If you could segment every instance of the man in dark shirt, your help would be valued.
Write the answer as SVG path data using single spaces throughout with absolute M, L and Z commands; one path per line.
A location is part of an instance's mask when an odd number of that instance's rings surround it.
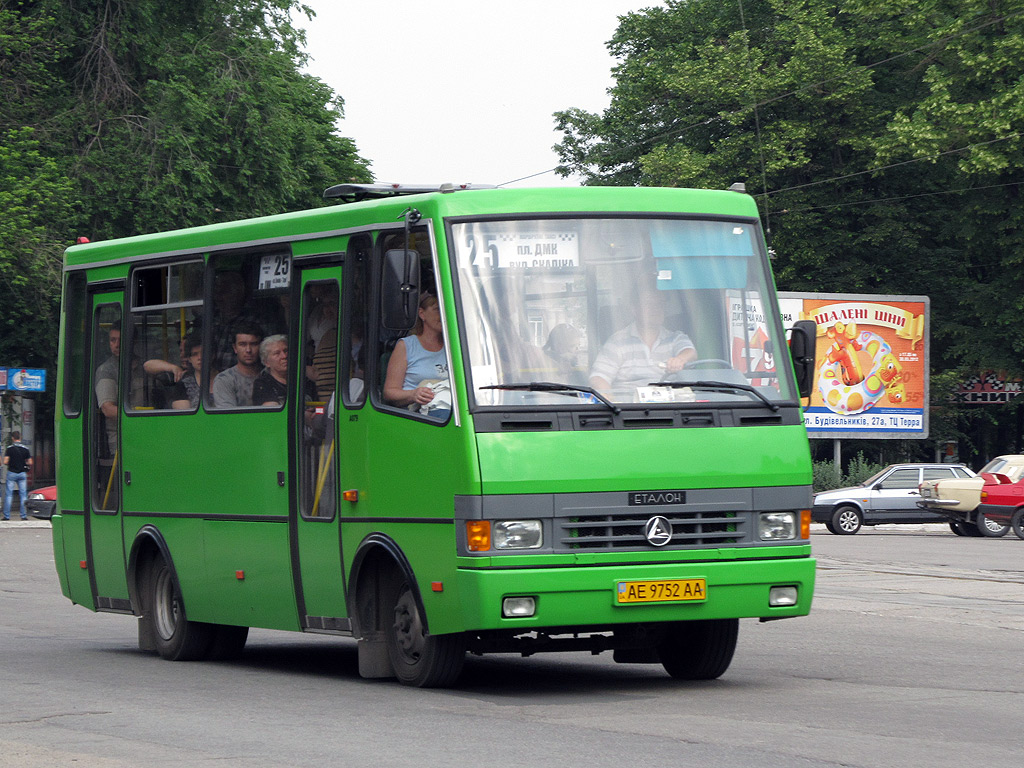
M 10 517 L 10 509 L 14 491 L 18 490 L 20 498 L 20 515 L 22 520 L 28 520 L 26 507 L 27 491 L 27 469 L 32 466 L 32 460 L 30 452 L 21 442 L 21 435 L 19 431 L 11 431 L 12 445 L 7 448 L 2 462 L 7 468 L 6 492 L 3 509 L 3 520 L 8 521 Z

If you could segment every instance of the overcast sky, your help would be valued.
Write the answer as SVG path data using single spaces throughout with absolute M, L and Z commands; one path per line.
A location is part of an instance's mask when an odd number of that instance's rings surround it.
M 483 0 L 304 0 L 318 14 L 311 23 L 302 17 L 298 25 L 307 30 L 308 71 L 325 81 L 345 100 L 345 118 L 339 132 L 353 139 L 378 181 L 406 183 L 461 183 L 502 184 L 534 174 L 543 174 L 509 186 L 575 185 L 578 181 L 547 172 L 559 163 L 552 146 L 562 138 L 554 129 L 553 112 L 573 107 L 599 113 L 608 103 L 614 62 L 605 45 L 617 28 L 619 15 L 660 4 L 660 0 L 522 0 L 500 3 Z

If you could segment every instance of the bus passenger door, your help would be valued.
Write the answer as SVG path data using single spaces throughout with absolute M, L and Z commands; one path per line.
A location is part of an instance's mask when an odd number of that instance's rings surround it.
M 305 268 L 299 272 L 301 285 L 299 347 L 296 359 L 298 371 L 294 413 L 292 469 L 295 477 L 295 510 L 291 516 L 293 560 L 300 621 L 306 630 L 348 630 L 349 626 L 345 610 L 345 590 L 342 571 L 338 513 L 338 455 L 336 411 L 342 405 L 337 401 L 340 287 L 338 267 Z
M 126 579 L 126 568 L 121 511 L 123 458 L 120 441 L 120 420 L 123 409 L 121 385 L 123 367 L 121 337 L 123 293 L 97 293 L 92 296 L 91 347 L 89 366 L 90 375 L 89 439 L 87 447 L 86 497 L 86 549 L 90 583 L 96 610 L 131 612 Z

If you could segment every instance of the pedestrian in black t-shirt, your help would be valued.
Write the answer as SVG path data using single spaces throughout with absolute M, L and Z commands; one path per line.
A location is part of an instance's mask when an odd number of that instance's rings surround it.
M 4 455 L 3 463 L 7 468 L 6 491 L 3 509 L 3 519 L 7 522 L 10 518 L 10 509 L 14 491 L 18 490 L 20 498 L 20 515 L 22 520 L 27 520 L 26 500 L 27 496 L 27 469 L 32 466 L 32 459 L 30 451 L 20 442 L 21 435 L 19 431 L 11 431 L 12 445 L 7 448 Z

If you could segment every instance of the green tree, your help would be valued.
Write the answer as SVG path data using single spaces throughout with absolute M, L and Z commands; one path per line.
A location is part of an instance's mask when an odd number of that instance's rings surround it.
M 668 0 L 664 6 L 626 16 L 608 46 L 618 61 L 610 106 L 601 115 L 570 109 L 556 114 L 556 125 L 566 135 L 558 147 L 564 173 L 582 173 L 589 184 L 724 187 L 741 180 L 758 201 L 776 255 L 775 270 L 780 289 L 932 295 L 932 366 L 939 369 L 993 367 L 1019 372 L 1024 368 L 1024 336 L 1015 332 L 1023 301 L 1016 278 L 1024 252 L 1019 195 L 1024 74 L 1024 0 L 730 0 Z
M 61 227 L 73 217 L 74 189 L 60 162 L 41 148 L 39 116 L 46 111 L 47 97 L 57 90 L 57 84 L 47 66 L 62 50 L 53 36 L 52 18 L 43 14 L 32 16 L 22 14 L 4 2 L 0 6 L 0 365 L 42 367 L 53 364 L 56 334 L 56 310 L 59 299 L 61 252 L 67 241 Z
M 292 23 L 292 13 L 312 13 L 295 0 L 53 0 L 0 0 L 0 286 L 3 290 L 0 348 L 5 364 L 52 364 L 55 354 L 60 252 L 78 236 L 103 239 L 318 206 L 324 188 L 341 180 L 371 181 L 367 165 L 350 141 L 335 132 L 344 102 L 321 81 L 300 71 L 306 60 L 303 35 Z

